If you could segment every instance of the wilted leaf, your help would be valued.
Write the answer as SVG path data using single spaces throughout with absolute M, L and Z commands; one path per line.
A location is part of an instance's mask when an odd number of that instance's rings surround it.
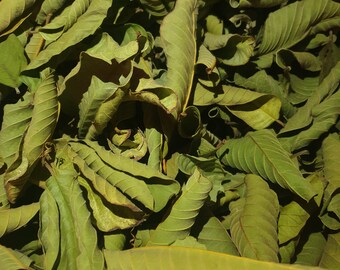
M 198 83 L 197 83 L 194 95 L 194 105 L 201 106 L 216 104 L 224 106 L 233 114 L 244 121 L 250 126 L 255 129 L 262 129 L 267 127 L 280 117 L 279 115 L 281 104 L 280 100 L 276 97 L 271 95 L 267 95 L 236 87 L 227 85 L 223 85 L 215 89 L 209 89 Z
M 306 179 L 304 179 L 301 173 L 290 158 L 288 152 L 284 150 L 275 136 L 270 130 L 262 130 L 261 131 L 249 132 L 244 138 L 229 140 L 217 151 L 217 155 L 225 165 L 231 166 L 250 173 L 256 173 L 270 181 L 276 183 L 282 187 L 285 188 L 298 195 L 305 200 L 308 201 L 316 194 L 311 185 Z
M 181 240 L 188 236 L 198 214 L 200 209 L 203 205 L 212 187 L 212 182 L 200 174 L 199 170 L 195 170 L 193 174 L 189 179 L 181 195 L 174 204 L 170 213 L 157 227 L 150 235 L 150 239 L 147 245 L 169 245 L 178 239 Z
M 335 26 L 339 26 L 340 4 L 334 2 L 329 0 L 320 0 L 316 1 L 312 0 L 305 0 L 290 4 L 270 14 L 265 22 L 263 35 L 257 54 L 261 57 L 257 64 L 263 67 L 266 67 L 268 62 L 266 64 L 262 64 L 263 58 L 270 58 L 270 54 L 282 48 L 288 49 L 309 35 L 328 30 Z M 279 24 L 275 23 L 278 21 L 282 22 Z
M 194 67 L 196 59 L 196 42 L 195 38 L 196 24 L 197 11 L 196 10 L 197 0 L 178 0 L 173 11 L 166 16 L 163 21 L 160 30 L 160 36 L 163 44 L 166 57 L 168 70 L 165 85 L 171 89 L 176 93 L 178 99 L 176 109 L 174 113 L 176 118 L 186 108 L 190 95 L 194 73 Z
M 0 1 L 0 33 L 7 29 L 14 21 L 18 19 L 26 12 L 28 12 L 31 7 L 35 4 L 36 0 L 21 0 L 15 1 L 7 0 L 4 0 Z M 3 32 L 2 35 L 4 34 Z
M 246 188 L 245 197 L 238 200 L 230 204 L 231 218 L 231 236 L 241 256 L 260 260 L 278 262 L 278 256 L 277 256 L 279 249 L 277 241 L 277 220 L 279 209 L 278 199 L 275 193 L 271 190 L 266 182 L 258 176 L 254 175 L 247 175 L 245 178 L 245 182 Z
M 24 226 L 36 215 L 39 210 L 39 203 L 35 203 L 28 205 L 24 205 L 20 207 L 8 209 L 0 210 L 1 221 L 0 228 L 0 237 L 1 237 L 6 234 L 14 231 Z

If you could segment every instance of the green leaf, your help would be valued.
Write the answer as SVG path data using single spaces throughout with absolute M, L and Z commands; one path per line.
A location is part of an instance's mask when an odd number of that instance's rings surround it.
M 43 246 L 44 254 L 44 269 L 54 269 L 58 264 L 58 257 L 60 253 L 60 233 L 60 224 L 59 211 L 57 203 L 49 189 L 45 189 L 43 193 L 40 198 L 40 219 L 39 238 Z
M 220 253 L 197 249 L 182 247 L 146 247 L 144 248 L 139 248 L 122 251 L 116 251 L 104 250 L 105 259 L 109 270 L 144 269 L 157 270 L 161 264 L 164 270 L 168 270 L 176 268 L 183 269 L 199 269 L 206 270 L 210 269 L 221 270 L 226 269 L 226 266 L 231 269 L 236 270 L 262 269 L 267 270 L 295 270 L 299 269 L 312 270 L 322 269 L 307 266 L 287 265 L 270 262 L 266 262 Z
M 302 174 L 290 158 L 289 154 L 281 145 L 272 131 L 268 130 L 260 130 L 262 131 L 250 132 L 243 138 L 229 140 L 217 151 L 217 155 L 224 164 L 244 171 L 250 173 L 258 174 L 264 178 L 285 188 L 298 195 L 306 201 L 308 202 L 316 194 L 311 185 L 307 180 L 303 178 Z
M 279 249 L 277 241 L 277 219 L 279 211 L 279 205 L 277 195 L 271 190 L 266 182 L 260 177 L 256 175 L 247 175 L 245 178 L 246 192 L 244 197 L 234 202 L 230 203 L 231 221 L 231 236 L 233 241 L 236 245 L 238 250 L 242 256 L 259 260 L 278 262 L 278 256 L 277 256 Z
M 247 36 L 242 36 L 237 34 L 233 34 L 217 35 L 207 32 L 205 35 L 204 43 L 203 44 L 216 56 L 218 60 L 224 64 L 232 66 L 240 66 L 246 64 L 250 58 L 253 54 L 255 43 L 253 37 Z
M 310 214 L 305 210 L 301 204 L 295 201 L 293 201 L 281 208 L 278 223 L 278 232 L 279 244 L 283 244 L 294 238 L 299 235 L 302 229 L 305 225 L 310 216 Z
M 163 135 L 161 131 L 161 127 L 160 120 L 157 109 L 146 104 L 144 104 L 143 111 L 143 117 L 144 124 L 146 128 L 145 133 L 149 155 L 147 164 L 152 168 L 159 171 L 162 171 L 162 167 L 163 149 L 164 140 Z
M 323 199 L 324 203 L 324 207 L 328 206 L 332 196 L 338 190 L 340 186 L 340 168 L 338 165 L 339 163 L 337 158 L 337 154 L 340 149 L 340 140 L 339 135 L 334 133 L 325 138 L 322 144 L 322 154 L 324 163 L 324 167 L 323 169 L 326 180 L 328 184 L 325 190 Z
M 188 102 L 193 81 L 194 71 L 194 67 L 196 59 L 196 41 L 195 37 L 196 25 L 196 10 L 197 0 L 177 0 L 174 10 L 163 19 L 160 29 L 160 35 L 164 51 L 166 56 L 168 70 L 165 85 L 174 91 L 178 98 L 175 112 L 174 112 L 176 119 L 179 113 L 185 110 Z
M 138 182 L 145 182 L 152 195 L 154 199 L 154 211 L 157 212 L 164 208 L 171 198 L 179 192 L 180 187 L 177 181 L 166 176 L 160 172 L 149 167 L 143 164 L 122 156 L 116 155 L 111 152 L 106 150 L 98 144 L 98 143 L 86 140 L 86 144 L 96 151 L 99 157 L 108 165 L 114 169 L 128 176 L 128 178 L 132 177 Z
M 308 52 L 295 52 L 291 50 L 285 49 L 280 49 L 276 54 L 276 64 L 283 69 L 290 69 L 292 68 L 294 70 L 295 65 L 299 65 L 302 69 L 309 71 L 315 72 L 321 70 L 321 63 L 319 59 L 315 56 L 312 54 Z
M 50 44 L 42 51 L 39 54 L 26 68 L 25 70 L 31 70 L 36 69 L 48 63 L 52 58 L 57 57 L 63 52 L 70 47 L 75 45 L 80 42 L 85 38 L 93 34 L 98 28 L 107 14 L 107 11 L 112 4 L 112 0 L 93 0 L 87 10 L 83 15 L 78 18 L 77 22 L 56 41 Z
M 198 58 L 196 62 L 196 73 L 198 76 L 198 81 L 202 84 L 208 87 L 212 87 L 217 85 L 220 81 L 220 75 L 218 70 L 216 66 L 217 64 L 217 60 L 215 56 L 203 45 L 201 45 L 198 52 Z
M 197 83 L 194 95 L 194 105 L 199 106 L 205 106 L 215 104 L 226 107 L 230 112 L 245 122 L 254 129 L 262 129 L 267 127 L 279 118 L 279 114 L 281 106 L 280 100 L 276 97 L 271 95 L 267 95 L 236 87 L 228 85 L 223 85 L 214 89 L 209 89 L 198 83 Z
M 74 24 L 81 15 L 85 13 L 89 6 L 91 2 L 90 0 L 76 0 L 65 8 L 63 10 L 57 17 L 53 18 L 51 22 L 44 26 L 39 29 L 39 31 L 45 40 L 49 41 L 53 41 L 57 39 Z
M 197 236 L 198 243 L 204 244 L 207 250 L 226 253 L 232 255 L 239 256 L 239 253 L 229 234 L 224 227 L 217 217 L 215 217 L 207 207 L 203 207 L 200 212 L 193 228 L 192 231 L 198 230 L 199 232 Z
M 249 8 L 253 7 L 258 8 L 266 8 L 271 7 L 282 4 L 283 3 L 287 1 L 285 0 L 243 0 L 229 0 L 230 5 L 234 8 Z
M 26 58 L 24 54 L 24 48 L 18 38 L 13 34 L 8 36 L 6 40 L 0 43 L 0 60 L 1 58 L 0 67 L 0 83 L 13 88 L 19 87 L 21 83 L 19 77 L 20 74 L 27 64 Z M 2 10 L 1 4 L 4 2 L 11 2 L 9 1 L 2 1 L 0 4 L 0 10 Z M 0 29 L 1 27 L 1 18 L 0 20 Z M 3 16 L 0 13 L 0 18 Z
M 280 262 L 282 263 L 291 264 L 296 251 L 296 247 L 298 240 L 296 239 L 294 239 L 290 241 L 285 243 L 285 244 L 279 246 L 279 254 Z
M 65 148 L 57 148 L 56 163 L 55 168 L 51 171 L 52 175 L 47 181 L 47 186 L 54 198 L 58 206 L 59 212 L 61 217 L 60 222 L 60 231 L 61 241 L 59 262 L 58 266 L 62 269 L 104 269 L 104 262 L 102 254 L 97 245 L 97 234 L 90 221 L 90 213 L 86 206 L 86 202 L 82 195 L 82 192 L 79 185 L 76 180 L 77 173 L 74 169 L 72 163 L 65 153 Z
M 92 124 L 96 117 L 98 111 L 103 102 L 104 102 L 116 92 L 118 86 L 113 83 L 109 82 L 106 83 L 101 80 L 95 76 L 92 76 L 90 85 L 87 92 L 85 92 L 81 101 L 79 105 L 79 117 L 80 119 L 78 123 L 78 137 L 83 139 L 86 135 L 88 130 Z
M 293 117 L 290 118 L 283 129 L 281 129 L 279 134 L 282 135 L 289 132 L 303 129 L 308 126 L 312 123 L 314 114 L 312 112 L 316 106 L 320 104 L 327 96 L 329 97 L 335 90 L 338 86 L 340 79 L 340 60 L 335 67 L 331 71 L 327 77 L 322 81 L 318 88 L 318 91 L 315 91 L 303 107 L 300 107 Z
M 14 250 L 13 250 L 2 245 L 0 245 L 0 260 L 2 263 L 2 267 L 7 270 L 16 270 L 29 269 L 29 266 L 24 264 L 18 259 L 17 255 Z
M 126 211 L 129 209 L 121 209 L 117 206 L 108 204 L 98 193 L 94 191 L 86 180 L 78 175 L 78 181 L 80 185 L 86 189 L 87 197 L 88 199 L 95 225 L 100 230 L 104 232 L 108 232 L 113 231 L 119 229 L 125 229 L 134 227 L 138 225 L 142 221 L 143 213 L 136 213 L 132 211 Z
M 335 233 L 337 234 L 329 234 L 327 240 L 321 260 L 319 265 L 322 267 L 329 269 L 338 269 L 340 266 L 340 260 L 338 255 L 340 251 L 340 233 Z
M 307 241 L 304 244 L 301 251 L 297 254 L 297 258 L 296 259 L 295 264 L 298 264 L 314 266 L 318 266 L 325 247 L 326 242 L 325 238 L 321 232 L 317 232 L 315 233 L 311 233 L 308 237 Z
M 0 36 L 4 35 L 6 33 L 1 33 L 5 30 L 13 23 L 18 19 L 26 12 L 28 12 L 31 7 L 35 4 L 36 0 L 21 0 L 15 1 L 7 0 L 3 0 L 1 1 L 0 2 Z
M 251 90 L 255 90 L 256 92 L 273 95 L 279 98 L 281 102 L 282 106 L 282 111 L 284 115 L 288 118 L 292 116 L 295 113 L 296 109 L 287 99 L 285 92 L 285 87 L 283 84 L 276 80 L 271 76 L 267 74 L 265 70 L 261 70 L 256 73 L 250 77 L 246 77 L 240 74 L 236 73 L 234 79 L 235 83 L 240 86 L 247 88 Z
M 319 88 L 319 82 L 320 78 L 317 76 L 312 77 L 304 76 L 299 75 L 297 71 L 296 73 L 298 74 L 289 73 L 289 78 L 290 86 L 292 91 L 288 96 L 289 101 L 294 104 L 299 104 L 304 102 L 314 94 Z
M 50 15 L 50 14 L 54 14 L 57 13 L 58 10 L 61 9 L 68 0 L 44 0 L 42 4 L 36 18 L 36 22 L 41 25 L 42 24 L 43 24 Z
M 199 134 L 201 130 L 202 126 L 201 117 L 200 112 L 197 107 L 193 106 L 188 106 L 183 112 L 180 116 L 178 120 L 178 131 L 181 136 L 185 138 L 193 138 Z
M 321 103 L 312 108 L 310 113 L 312 117 L 313 121 L 309 129 L 303 130 L 299 133 L 295 135 L 288 137 L 280 137 L 279 139 L 286 149 L 289 149 L 290 151 L 294 151 L 308 145 L 313 141 L 317 139 L 323 134 L 327 132 L 336 122 L 339 114 L 340 114 L 340 91 L 337 91 L 336 93 L 327 98 Z M 299 113 L 297 112 L 290 120 L 295 117 Z
M 150 235 L 150 239 L 147 245 L 169 245 L 178 239 L 181 240 L 188 236 L 197 216 L 207 197 L 212 187 L 212 182 L 200 174 L 199 170 L 195 170 L 194 174 L 189 179 L 181 195 L 174 204 L 170 213 L 157 227 Z
M 160 0 L 141 0 L 140 2 L 145 10 L 152 15 L 158 17 L 162 17 L 166 15 L 173 9 L 175 2 L 174 0 L 164 0 L 166 1 Z
M 97 155 L 96 151 L 89 147 L 83 144 L 79 143 L 74 143 L 70 143 L 72 151 L 72 158 L 84 175 L 86 175 L 85 171 L 86 167 L 80 162 L 83 160 L 87 166 L 97 174 L 102 177 L 112 185 L 116 187 L 119 191 L 128 196 L 128 197 L 141 203 L 148 209 L 153 210 L 154 208 L 154 200 L 152 195 L 146 184 L 142 181 L 136 178 L 132 175 L 125 173 L 121 170 L 117 170 L 113 168 L 106 163 Z M 122 160 L 123 157 L 117 155 L 116 159 L 118 162 Z M 133 168 L 133 166 L 129 169 Z
M 123 250 L 125 246 L 127 238 L 127 232 L 118 230 L 118 231 L 107 234 L 104 234 L 104 248 L 110 250 Z
M 1 237 L 6 234 L 10 233 L 24 226 L 36 215 L 39 210 L 39 203 L 33 203 L 29 205 L 24 205 L 16 208 L 12 208 L 8 209 L 0 210 L 0 214 L 2 222 L 1 221 L 0 228 L 0 237 Z
M 0 155 L 9 168 L 15 160 L 16 155 L 19 151 L 20 145 L 23 140 L 24 134 L 31 120 L 33 107 L 32 104 L 32 96 L 28 91 L 22 99 L 15 104 L 8 104 L 4 106 L 4 115 L 0 133 Z
M 59 105 L 57 95 L 57 89 L 54 74 L 50 73 L 41 79 L 40 83 L 34 93 L 32 119 L 28 128 L 27 133 L 24 138 L 23 153 L 28 159 L 30 165 L 35 164 L 42 154 L 44 148 L 44 144 L 50 139 L 54 132 L 55 127 L 57 123 L 59 114 Z
M 266 66 L 261 64 L 261 58 L 266 57 L 270 57 L 270 55 L 278 50 L 283 48 L 287 49 L 298 43 L 309 35 L 328 30 L 335 26 L 339 26 L 340 4 L 334 2 L 329 0 L 320 0 L 316 1 L 312 0 L 305 0 L 303 1 L 295 2 L 273 12 L 269 15 L 264 25 L 263 36 L 259 47 L 257 53 L 260 57 L 258 64 L 262 67 Z M 275 23 L 278 21 L 282 22 L 279 24 Z

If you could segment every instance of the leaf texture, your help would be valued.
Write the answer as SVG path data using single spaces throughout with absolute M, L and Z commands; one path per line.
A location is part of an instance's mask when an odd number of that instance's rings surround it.
M 29 266 L 22 263 L 17 257 L 14 250 L 13 250 L 2 245 L 0 245 L 0 260 L 2 263 L 2 267 L 7 270 L 24 270 L 29 269 Z
M 64 218 L 60 220 L 60 228 L 61 244 L 60 248 L 61 252 L 59 262 L 59 267 L 67 269 L 103 269 L 104 265 L 103 255 L 97 246 L 97 235 L 95 229 L 91 226 L 90 213 L 86 206 L 86 202 L 82 195 L 79 185 L 75 180 L 77 173 L 74 169 L 72 164 L 65 152 L 65 147 L 57 150 L 56 168 L 47 182 L 47 186 L 57 203 L 60 214 Z
M 325 247 L 326 241 L 325 237 L 319 232 L 315 232 L 317 233 L 311 233 L 308 238 L 306 242 L 303 246 L 301 251 L 297 254 L 297 257 L 295 263 L 298 264 L 314 266 L 318 266 Z
M 166 16 L 163 21 L 160 28 L 160 36 L 163 44 L 167 62 L 167 77 L 165 85 L 170 88 L 176 93 L 178 100 L 177 108 L 175 113 L 180 113 L 185 110 L 190 95 L 194 73 L 194 67 L 196 59 L 196 41 L 195 37 L 196 25 L 196 10 L 197 0 L 178 0 L 173 11 Z
M 85 92 L 81 101 L 79 105 L 79 111 L 80 119 L 78 125 L 78 134 L 79 138 L 83 138 L 86 136 L 87 132 L 95 118 L 98 111 L 103 102 L 105 102 L 108 98 L 114 94 L 118 87 L 114 84 L 109 82 L 105 83 L 95 76 L 92 76 L 91 83 L 89 87 L 87 92 Z
M 213 90 L 205 87 L 197 83 L 194 95 L 194 105 L 201 106 L 205 106 L 213 104 L 217 104 L 221 106 L 225 106 L 230 112 L 245 122 L 254 129 L 262 129 L 268 126 L 278 119 L 281 106 L 281 102 L 277 97 L 256 92 L 228 85 L 223 85 Z
M 247 175 L 245 178 L 245 182 L 246 188 L 245 197 L 238 200 L 230 204 L 231 217 L 231 236 L 239 251 L 241 256 L 261 260 L 278 262 L 278 256 L 277 256 L 279 249 L 277 241 L 277 220 L 279 209 L 278 200 L 276 194 L 271 190 L 266 182 L 257 175 Z
M 58 263 L 58 259 L 60 248 L 60 228 L 59 211 L 57 203 L 49 189 L 46 189 L 41 196 L 39 201 L 40 205 L 40 218 L 39 235 L 39 239 L 42 243 L 45 256 L 44 257 L 44 269 L 48 270 L 53 269 Z
M 39 54 L 25 69 L 28 70 L 36 69 L 49 62 L 51 58 L 57 56 L 70 47 L 76 44 L 95 32 L 102 22 L 106 15 L 108 10 L 112 3 L 112 0 L 93 0 L 90 5 L 86 12 L 78 19 L 76 23 L 55 42 L 52 43 L 42 51 Z
M 131 175 L 125 173 L 120 170 L 115 170 L 110 166 L 103 162 L 93 149 L 79 143 L 70 143 L 71 148 L 77 156 L 84 160 L 88 167 L 89 167 L 96 173 L 108 181 L 112 185 L 116 187 L 123 193 L 131 198 L 131 199 L 136 200 L 143 204 L 147 209 L 154 210 L 154 202 L 153 197 L 146 184 L 142 181 L 140 181 Z M 84 167 L 78 163 L 76 159 L 72 159 L 79 164 L 77 164 L 85 175 Z
M 334 22 L 335 25 L 339 25 L 340 8 L 340 4 L 334 2 L 329 0 L 305 0 L 303 1 L 295 2 L 272 13 L 268 17 L 265 23 L 263 37 L 257 53 L 259 55 L 264 55 L 282 48 L 289 48 L 296 44 L 308 35 L 316 32 L 322 24 L 323 30 L 325 31 L 332 27 L 332 23 L 327 25 L 322 23 L 337 18 L 338 22 Z M 276 23 L 279 19 L 282 23 L 278 24 Z
M 250 132 L 244 137 L 240 139 L 235 139 L 229 140 L 217 151 L 217 155 L 224 164 L 244 171 L 246 172 L 258 174 L 264 178 L 278 184 L 282 187 L 298 195 L 305 200 L 308 201 L 316 194 L 311 185 L 306 179 L 304 179 L 301 173 L 290 158 L 288 152 L 282 147 L 272 131 L 268 130 L 260 130 L 262 131 Z
M 203 205 L 212 187 L 211 181 L 206 178 L 196 169 L 193 175 L 189 179 L 183 192 L 174 204 L 170 213 L 157 227 L 150 235 L 150 239 L 147 245 L 170 245 L 178 239 L 181 240 L 188 236 L 198 214 L 200 209 Z
M 253 7 L 258 8 L 263 8 L 272 7 L 278 5 L 279 5 L 285 2 L 285 0 L 243 0 L 229 0 L 230 5 L 234 8 L 249 8 Z
M 320 264 L 318 264 L 322 267 L 329 269 L 334 269 L 334 270 L 340 267 L 340 262 L 338 254 L 339 254 L 340 248 L 340 234 L 339 232 L 334 234 L 329 234 L 327 240 L 326 244 L 324 248 L 324 252 L 321 258 Z
M 42 24 L 46 21 L 46 19 L 49 15 L 50 14 L 55 14 L 58 10 L 64 6 L 64 4 L 68 2 L 68 0 L 44 0 L 40 8 L 39 12 L 36 19 L 37 23 L 41 25 Z
M 24 226 L 36 215 L 39 210 L 39 203 L 33 203 L 29 205 L 25 205 L 15 208 L 0 210 L 1 221 L 0 228 L 0 238 L 4 235 L 14 231 Z
M 0 134 L 0 155 L 3 159 L 7 166 L 11 166 L 15 159 L 16 154 L 19 152 L 20 144 L 23 139 L 25 131 L 30 123 L 32 115 L 33 106 L 32 102 L 33 102 L 32 96 L 29 92 L 23 96 L 23 99 L 15 104 L 9 104 L 4 107 L 4 118 L 1 129 Z
M 15 1 L 7 0 L 4 0 L 0 1 L 0 34 L 10 26 L 14 21 L 18 19 L 27 11 L 35 4 L 36 0 L 21 0 Z
M 274 270 L 296 270 L 300 269 L 311 270 L 323 269 L 319 268 L 305 266 L 289 265 L 266 262 L 230 255 L 203 250 L 183 247 L 146 247 L 144 248 L 132 249 L 124 251 L 116 251 L 104 250 L 105 259 L 109 270 L 143 269 L 158 270 L 161 264 L 164 270 L 169 270 L 174 268 L 191 270 L 198 269 L 206 270 L 211 269 L 224 270 L 227 264 L 230 269 L 239 270 L 259 269 Z M 180 266 L 178 266 L 178 262 L 180 262 Z
M 55 40 L 61 36 L 63 32 L 67 31 L 88 8 L 92 0 L 75 0 L 71 5 L 67 7 L 56 17 L 49 23 L 41 28 L 39 30 L 44 39 L 48 41 Z

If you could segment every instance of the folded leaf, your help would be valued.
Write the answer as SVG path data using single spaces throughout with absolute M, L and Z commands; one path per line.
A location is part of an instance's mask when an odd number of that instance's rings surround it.
M 195 232 L 195 230 L 199 230 L 197 237 L 198 243 L 204 244 L 207 250 L 226 253 L 232 255 L 239 256 L 239 253 L 236 247 L 229 234 L 224 227 L 217 217 L 215 217 L 207 207 L 203 207 L 199 215 L 198 216 L 194 226 L 192 230 Z
M 340 137 L 334 133 L 325 138 L 322 144 L 322 152 L 324 164 L 324 172 L 325 178 L 328 184 L 325 190 L 323 199 L 324 203 L 324 208 L 327 207 L 333 194 L 339 189 L 340 185 L 340 169 L 338 159 L 336 158 L 340 150 Z
M 170 213 L 157 227 L 150 235 L 150 239 L 147 245 L 169 245 L 178 239 L 181 240 L 188 236 L 197 216 L 207 197 L 212 187 L 211 181 L 206 178 L 196 169 L 193 175 L 189 179 L 181 195 L 174 204 Z
M 39 31 L 45 40 L 49 41 L 53 41 L 57 39 L 74 24 L 81 15 L 86 12 L 92 0 L 76 0 L 70 4 L 72 5 L 66 7 L 59 15 L 54 18 L 51 22 L 39 29 Z
M 258 50 L 257 55 L 266 57 L 276 51 L 283 48 L 288 49 L 309 35 L 322 31 L 326 31 L 336 26 L 339 26 L 340 4 L 329 0 L 305 0 L 292 3 L 270 14 L 269 15 L 264 25 L 263 36 Z M 279 24 L 275 23 L 278 21 L 282 22 Z
M 29 205 L 24 205 L 16 208 L 12 208 L 3 210 L 0 210 L 1 221 L 0 228 L 0 237 L 1 237 L 6 234 L 16 230 L 24 226 L 36 215 L 39 210 L 39 203 L 33 203 Z
M 142 221 L 143 213 L 138 213 L 131 211 L 127 211 L 130 210 L 126 208 L 121 209 L 117 206 L 108 204 L 97 192 L 93 190 L 87 181 L 83 178 L 78 176 L 78 181 L 81 186 L 85 188 L 87 192 L 87 196 L 95 224 L 98 229 L 104 232 L 108 232 L 120 229 L 126 229 L 134 227 L 138 225 Z
M 46 21 L 47 16 L 50 14 L 55 14 L 59 9 L 63 7 L 63 5 L 69 0 L 44 0 L 42 4 L 36 19 L 37 23 L 41 25 L 42 24 Z
M 278 184 L 282 187 L 298 195 L 305 200 L 308 201 L 316 194 L 311 185 L 307 180 L 303 178 L 302 174 L 290 158 L 288 153 L 282 146 L 272 131 L 268 130 L 260 130 L 262 131 L 250 132 L 243 138 L 229 140 L 217 151 L 217 155 L 224 164 L 244 171 L 246 172 L 258 174 L 264 178 Z
M 12 34 L 7 37 L 6 41 L 0 42 L 0 60 L 1 58 L 0 67 L 0 84 L 6 85 L 13 88 L 19 87 L 21 83 L 19 77 L 20 74 L 27 64 L 27 61 L 24 52 L 24 48 L 19 39 L 13 34 Z M 1 4 L 4 2 L 10 2 L 8 1 L 2 1 L 0 4 L 0 10 L 2 9 Z M 1 19 L 1 13 L 0 16 Z
M 172 12 L 167 15 L 163 20 L 160 29 L 160 35 L 167 62 L 167 68 L 168 68 L 165 86 L 173 90 L 177 96 L 177 104 L 175 113 L 175 118 L 177 118 L 179 113 L 185 110 L 190 96 L 194 73 L 194 67 L 196 59 L 196 39 L 195 35 L 196 27 L 196 10 L 197 0 L 177 0 Z
M 215 87 L 214 89 L 209 89 L 197 83 L 194 95 L 194 105 L 199 106 L 203 106 L 215 104 L 226 107 L 230 112 L 247 123 L 250 126 L 255 129 L 262 129 L 267 127 L 279 118 L 279 114 L 281 106 L 280 100 L 276 97 L 271 95 L 267 95 L 236 87 L 228 85 L 223 85 L 219 87 Z
M 106 101 L 109 97 L 113 96 L 116 91 L 118 86 L 113 83 L 109 82 L 105 83 L 95 76 L 92 76 L 91 82 L 87 92 L 85 92 L 81 101 L 79 105 L 79 116 L 80 114 L 78 125 L 78 137 L 83 138 L 85 137 L 90 127 L 95 119 L 100 107 L 101 107 L 102 103 Z
M 205 35 L 204 44 L 218 59 L 218 60 L 224 64 L 232 66 L 238 66 L 246 64 L 250 58 L 253 54 L 255 43 L 253 37 L 247 36 L 242 36 L 237 34 L 233 34 L 217 35 L 207 32 Z
M 86 140 L 85 143 L 93 149 L 95 150 L 98 155 L 104 162 L 106 164 L 118 171 L 119 171 L 129 176 L 134 178 L 140 182 L 145 182 L 152 195 L 154 199 L 154 211 L 157 212 L 164 208 L 170 199 L 172 197 L 178 193 L 180 189 L 179 183 L 175 180 L 166 176 L 160 172 L 149 167 L 143 164 L 122 156 L 116 155 L 111 152 L 106 150 L 98 144 L 98 143 Z
M 15 159 L 15 155 L 19 152 L 20 144 L 23 139 L 25 131 L 27 128 L 31 120 L 33 107 L 32 104 L 32 96 L 28 91 L 22 99 L 15 104 L 8 104 L 4 106 L 4 115 L 0 133 L 0 155 L 3 159 L 7 166 L 11 166 Z
M 278 256 L 277 256 L 279 249 L 277 241 L 277 220 L 279 209 L 279 205 L 277 195 L 271 190 L 266 182 L 260 177 L 256 175 L 247 175 L 245 178 L 246 191 L 244 197 L 234 202 L 230 203 L 231 219 L 231 236 L 241 255 L 241 256 L 260 260 L 278 262 Z
M 295 264 L 298 264 L 314 266 L 318 266 L 325 247 L 326 242 L 325 238 L 321 232 L 317 232 L 315 233 L 311 233 L 308 238 L 306 242 L 303 246 L 301 251 L 297 254 L 297 258 L 296 259 Z
M 2 245 L 0 245 L 0 260 L 2 263 L 2 267 L 7 270 L 14 270 L 29 269 L 29 265 L 25 265 L 25 264 L 21 262 L 14 250 L 13 250 Z
M 60 254 L 60 239 L 61 235 L 60 228 L 59 211 L 57 203 L 49 189 L 46 189 L 43 193 L 40 198 L 40 217 L 39 238 L 42 244 L 45 256 L 44 257 L 44 269 L 54 269 L 58 263 L 58 257 Z
M 158 0 L 140 0 L 141 3 L 147 12 L 154 16 L 158 17 L 162 17 L 166 15 L 173 9 L 175 1 L 173 0 L 164 0 L 166 1 Z
M 340 260 L 338 255 L 340 251 L 340 234 L 339 232 L 334 234 L 329 234 L 327 240 L 321 260 L 319 264 L 322 267 L 329 269 L 336 269 L 340 267 Z
M 250 77 L 246 77 L 240 74 L 236 73 L 234 78 L 235 84 L 260 93 L 273 95 L 280 99 L 282 106 L 281 106 L 283 114 L 288 118 L 292 116 L 295 113 L 296 109 L 287 99 L 285 92 L 285 87 L 283 84 L 276 80 L 271 76 L 267 74 L 265 70 L 261 70 L 256 73 Z
M 58 146 L 57 151 L 55 168 L 51 171 L 52 175 L 47 181 L 47 186 L 54 198 L 58 206 L 59 212 L 61 217 L 60 222 L 60 254 L 58 267 L 62 269 L 104 269 L 104 262 L 102 254 L 97 245 L 97 234 L 90 221 L 90 213 L 86 206 L 86 202 L 82 195 L 82 192 L 77 181 L 75 181 L 77 174 L 70 159 L 67 157 L 66 148 Z
M 21 0 L 15 1 L 7 0 L 4 0 L 0 1 L 0 33 L 7 29 L 7 27 L 11 25 L 14 21 L 18 19 L 26 12 L 35 4 L 36 0 Z
M 52 43 L 43 50 L 39 54 L 26 68 L 26 70 L 30 70 L 37 69 L 51 60 L 51 58 L 56 57 L 70 47 L 80 42 L 85 38 L 93 34 L 98 28 L 107 14 L 107 11 L 112 4 L 112 0 L 93 0 L 90 5 L 86 12 L 79 18 L 75 24 L 56 41 Z
M 244 0 L 229 0 L 230 5 L 234 8 L 249 8 L 253 7 L 258 8 L 266 8 L 275 6 L 284 3 L 286 0 Z

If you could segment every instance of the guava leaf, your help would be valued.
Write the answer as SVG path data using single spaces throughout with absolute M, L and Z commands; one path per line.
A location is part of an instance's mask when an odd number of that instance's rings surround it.
M 195 36 L 196 26 L 196 20 L 197 12 L 196 10 L 197 0 L 177 0 L 173 11 L 164 18 L 160 27 L 160 36 L 166 57 L 168 70 L 165 85 L 174 91 L 177 96 L 177 105 L 175 114 L 181 113 L 186 108 L 189 98 L 193 81 L 194 71 L 194 67 L 196 59 L 196 40 Z M 179 116 L 175 115 L 175 119 Z
M 15 208 L 6 209 L 2 210 L 0 209 L 1 222 L 0 227 L 0 238 L 4 235 L 14 231 L 24 226 L 36 215 L 39 210 L 39 203 L 33 203 L 29 205 L 25 205 Z
M 277 197 L 274 191 L 270 190 L 268 184 L 260 177 L 256 175 L 246 175 L 245 180 L 246 189 L 244 197 L 234 202 L 230 202 L 231 236 L 241 256 L 260 260 L 278 262 L 278 256 L 277 256 L 279 249 L 277 241 L 277 219 L 279 211 L 279 205 Z
M 270 181 L 277 184 L 299 196 L 308 202 L 316 194 L 311 185 L 303 176 L 291 159 L 288 152 L 284 149 L 272 131 L 268 130 L 260 130 L 262 131 L 250 132 L 244 137 L 239 139 L 233 139 L 229 140 L 217 151 L 217 155 L 224 164 L 247 172 L 257 174 Z
M 210 89 L 205 87 L 199 83 L 197 83 L 194 95 L 194 105 L 199 106 L 205 106 L 215 104 L 226 107 L 230 112 L 245 122 L 250 126 L 256 130 L 265 128 L 267 127 L 279 118 L 279 114 L 281 106 L 281 101 L 276 97 L 271 95 L 267 95 L 236 87 L 228 85 L 223 85 L 214 89 Z
M 26 58 L 24 54 L 24 48 L 19 39 L 13 34 L 12 34 L 7 37 L 6 41 L 0 42 L 0 60 L 1 58 L 0 67 L 0 84 L 2 84 L 14 88 L 19 87 L 21 83 L 19 76 L 22 70 L 26 67 L 27 63 Z M 11 2 L 9 1 L 2 1 L 0 4 L 0 11 L 1 9 L 1 4 L 4 2 Z M 1 19 L 1 13 L 0 16 Z
M 192 176 L 189 179 L 181 195 L 174 204 L 170 213 L 157 227 L 150 235 L 150 239 L 147 244 L 148 246 L 157 245 L 170 245 L 178 239 L 181 240 L 188 236 L 197 216 L 207 197 L 212 187 L 212 183 L 196 169 Z

